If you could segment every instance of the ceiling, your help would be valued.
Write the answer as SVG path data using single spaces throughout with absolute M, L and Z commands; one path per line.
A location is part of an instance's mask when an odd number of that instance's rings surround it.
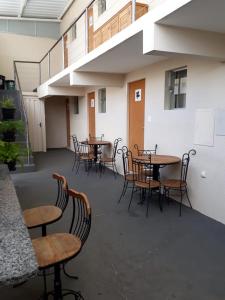
M 203 30 L 217 32 L 221 33 L 225 33 L 225 0 L 193 0 L 186 5 L 175 11 L 169 15 L 159 21 L 158 23 L 168 25 Z
M 23 18 L 28 18 L 52 20 L 60 20 L 70 6 L 74 1 L 70 0 L 0 0 L 0 17 L 6 17 Z

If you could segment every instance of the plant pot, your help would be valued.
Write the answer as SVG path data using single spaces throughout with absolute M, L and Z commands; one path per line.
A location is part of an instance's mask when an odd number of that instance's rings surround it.
M 16 161 L 11 161 L 6 163 L 8 166 L 9 171 L 15 171 L 16 169 Z
M 15 142 L 15 130 L 13 130 L 9 131 L 3 132 L 3 136 L 2 140 L 5 142 Z
M 9 120 L 14 119 L 16 109 L 14 108 L 3 108 L 2 106 L 2 116 L 3 120 Z

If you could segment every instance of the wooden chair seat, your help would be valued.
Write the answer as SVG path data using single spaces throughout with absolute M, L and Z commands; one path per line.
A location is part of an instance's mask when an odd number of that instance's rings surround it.
M 180 189 L 181 186 L 182 188 L 186 187 L 186 182 L 182 181 L 178 179 L 170 179 L 163 181 L 162 184 L 165 188 Z
M 62 214 L 62 210 L 59 208 L 53 205 L 50 205 L 46 206 L 41 206 L 29 209 L 24 210 L 23 214 L 24 220 L 26 225 L 29 229 L 41 226 L 50 224 L 56 221 L 61 218 Z
M 135 180 L 135 185 L 136 187 L 149 189 L 150 188 L 158 188 L 160 187 L 160 183 L 159 181 L 151 180 L 150 181 L 150 185 L 148 182 L 136 181 Z
M 39 269 L 46 268 L 65 261 L 69 259 L 74 257 L 80 251 L 81 247 L 81 240 L 72 234 L 66 233 L 55 233 L 57 234 L 46 235 L 48 236 L 37 238 L 32 240 L 33 247 L 35 252 L 39 268 Z

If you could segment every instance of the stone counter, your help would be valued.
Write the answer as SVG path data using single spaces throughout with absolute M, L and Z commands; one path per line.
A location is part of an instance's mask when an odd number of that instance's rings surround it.
M 18 284 L 36 275 L 37 273 L 37 264 L 29 233 L 24 223 L 21 210 L 15 190 L 15 189 L 10 176 L 6 170 L 1 168 L 0 173 L 0 286 Z

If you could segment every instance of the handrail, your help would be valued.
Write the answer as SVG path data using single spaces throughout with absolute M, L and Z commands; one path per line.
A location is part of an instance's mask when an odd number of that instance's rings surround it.
M 74 25 L 86 12 L 86 10 L 97 0 L 92 0 L 86 8 L 82 12 L 74 21 L 67 29 L 53 45 L 44 56 L 40 61 L 40 63 L 45 59 L 52 50 L 62 39 L 67 32 L 68 34 L 68 32 Z
M 22 112 L 23 110 L 23 115 L 25 120 L 26 128 L 26 139 L 27 157 L 27 163 L 29 166 L 30 162 L 30 146 L 29 137 L 28 124 L 28 120 L 25 108 L 24 107 L 23 95 L 22 92 L 20 82 L 16 65 L 16 61 L 13 62 L 14 66 L 14 74 L 15 84 L 17 80 L 18 86 L 18 87 L 20 95 L 20 105 Z

